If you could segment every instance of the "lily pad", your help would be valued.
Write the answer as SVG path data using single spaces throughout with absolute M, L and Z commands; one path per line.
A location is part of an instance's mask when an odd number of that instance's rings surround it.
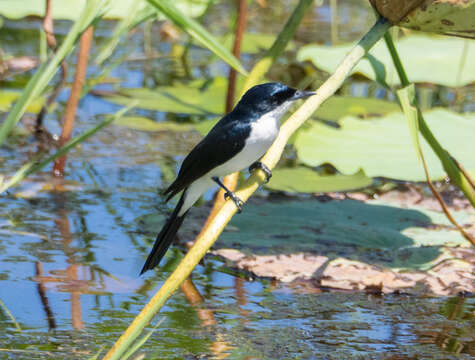
M 194 115 L 207 115 L 211 114 L 222 115 L 225 110 L 224 106 L 227 89 L 227 78 L 217 77 L 211 81 L 203 80 L 196 80 L 186 84 L 176 84 L 172 86 L 160 86 L 154 89 L 138 88 L 121 89 L 117 94 L 105 93 L 101 96 L 114 103 L 124 105 L 129 103 L 131 99 L 136 99 L 138 103 L 137 107 L 142 109 Z M 313 116 L 316 118 L 331 121 L 337 121 L 345 115 L 353 115 L 366 118 L 370 116 L 383 115 L 400 110 L 396 103 L 378 99 L 344 96 L 333 96 L 318 109 Z M 238 87 L 242 84 L 242 79 Z
M 15 101 L 20 97 L 21 93 L 22 92 L 16 91 L 4 90 L 0 90 L 0 111 L 7 112 Z M 45 99 L 41 97 L 33 101 L 27 108 L 27 112 L 38 113 L 41 109 L 44 104 Z
M 276 39 L 276 35 L 269 34 L 255 33 L 244 33 L 242 41 L 241 49 L 241 53 L 245 53 L 252 54 L 261 52 L 266 50 L 270 48 Z M 231 51 L 233 45 L 234 39 L 234 34 L 229 34 L 222 37 L 221 40 L 223 45 Z M 295 45 L 291 42 L 287 45 L 287 49 L 294 49 Z
M 453 87 L 464 86 L 475 81 L 475 62 L 467 60 L 463 62 L 462 55 L 466 46 L 466 59 L 473 59 L 475 55 L 475 44 L 471 41 L 465 39 L 419 35 L 403 37 L 396 45 L 410 81 L 418 83 L 425 82 L 438 84 Z M 368 57 L 364 58 L 351 72 L 361 74 L 371 79 L 391 85 L 399 85 L 400 81 L 384 41 L 379 41 L 371 50 Z M 312 44 L 302 47 L 297 54 L 298 61 L 311 61 L 316 67 L 329 73 L 333 73 L 340 62 L 353 45 L 329 46 Z
M 155 89 L 139 88 L 122 89 L 117 95 L 106 95 L 105 98 L 112 102 L 123 105 L 128 104 L 132 98 L 138 101 L 137 108 L 166 112 L 201 115 L 220 114 L 224 112 L 225 97 L 227 84 L 227 80 L 223 78 L 217 78 L 208 82 L 201 80 L 194 81 L 186 85 L 180 84 L 176 84 L 172 86 L 162 86 Z
M 343 257 L 353 260 L 370 262 L 394 268 L 425 269 L 440 255 L 439 248 L 443 246 L 469 246 L 468 242 L 453 228 L 442 213 L 417 208 L 407 209 L 386 203 L 376 202 L 367 203 L 351 200 L 321 202 L 316 200 L 268 202 L 256 205 L 251 203 L 247 203 L 242 214 L 233 218 L 227 231 L 218 238 L 217 247 L 237 248 L 249 253 L 258 254 L 285 254 L 307 252 L 323 255 L 332 258 Z M 461 211 L 453 213 L 460 224 L 471 224 L 475 214 Z
M 44 17 L 45 7 L 45 2 L 42 0 L 24 0 L 20 1 L 0 0 L 0 14 L 11 19 L 19 19 L 28 16 L 33 16 Z M 60 1 L 52 1 L 52 14 L 54 19 L 76 20 L 84 6 L 87 0 L 62 0 Z M 110 19 L 120 19 L 128 16 L 132 4 L 142 8 L 146 5 L 147 1 L 127 0 L 115 0 L 110 2 L 109 7 L 105 14 L 105 18 Z M 195 17 L 202 15 L 208 4 L 208 0 L 179 0 L 173 2 L 178 8 L 188 16 Z
M 332 96 L 317 110 L 313 116 L 315 118 L 331 121 L 338 121 L 345 116 L 351 115 L 363 118 L 365 118 L 388 114 L 392 112 L 400 112 L 400 106 L 396 103 L 380 99 L 345 96 Z
M 344 174 L 355 174 L 359 169 L 363 169 L 366 175 L 372 177 L 383 177 L 402 180 L 415 181 L 424 181 L 425 177 L 423 169 L 414 148 L 406 120 L 402 114 L 391 114 L 381 118 L 374 118 L 363 121 L 354 117 L 345 117 L 339 124 L 339 129 L 314 121 L 298 133 L 295 143 L 299 160 L 309 166 L 316 166 L 329 162 Z M 437 109 L 424 114 L 426 121 L 436 137 L 444 147 L 470 172 L 475 171 L 475 145 L 472 138 L 475 133 L 475 113 L 465 115 L 460 115 L 450 111 L 441 109 Z M 425 141 L 421 138 L 421 144 L 432 180 L 445 178 L 445 173 L 439 161 Z
M 151 119 L 143 117 L 137 116 L 128 116 L 119 119 L 114 122 L 115 125 L 127 127 L 134 130 L 145 131 L 149 132 L 168 131 L 177 131 L 177 132 L 194 130 L 196 128 L 191 124 L 184 124 L 173 122 L 157 122 Z
M 359 189 L 369 186 L 372 182 L 371 178 L 366 177 L 362 170 L 353 175 L 332 175 L 324 176 L 320 175 L 315 171 L 309 168 L 302 166 L 292 168 L 279 168 L 274 170 L 272 178 L 266 187 L 272 190 L 284 191 L 292 193 L 316 193 L 321 192 L 344 191 Z

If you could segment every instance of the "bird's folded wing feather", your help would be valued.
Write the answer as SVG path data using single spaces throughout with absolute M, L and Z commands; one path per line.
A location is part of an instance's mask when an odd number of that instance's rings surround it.
M 175 195 L 187 187 L 193 182 L 220 165 L 231 159 L 243 149 L 245 141 L 249 134 L 250 130 L 249 124 L 240 123 L 233 121 L 219 122 L 206 136 L 202 141 L 195 146 L 185 159 L 181 167 L 178 175 L 176 179 L 163 194 L 169 194 L 167 200 Z

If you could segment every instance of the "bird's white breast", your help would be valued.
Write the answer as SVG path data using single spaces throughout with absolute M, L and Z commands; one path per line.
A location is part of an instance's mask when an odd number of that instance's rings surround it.
M 278 108 L 264 115 L 251 124 L 251 130 L 249 136 L 246 141 L 243 149 L 230 160 L 214 169 L 210 173 L 211 176 L 223 176 L 245 169 L 261 158 L 272 144 L 278 135 L 280 122 L 281 117 L 287 110 L 290 105 L 290 101 L 289 104 L 285 103 Z

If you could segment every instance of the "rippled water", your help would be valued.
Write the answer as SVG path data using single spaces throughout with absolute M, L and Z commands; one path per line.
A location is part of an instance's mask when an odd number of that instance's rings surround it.
M 68 156 L 67 181 L 52 185 L 49 170 L 31 177 L 0 200 L 0 292 L 0 358 L 89 358 L 103 346 L 109 347 L 157 289 L 182 256 L 179 250 L 171 251 L 164 269 L 137 276 L 156 233 L 144 225 L 144 216 L 154 213 L 163 218 L 169 208 L 159 196 L 159 189 L 173 178 L 176 165 L 199 138 L 197 133 L 153 133 L 139 132 L 111 125 Z M 236 274 L 217 259 L 207 259 L 193 272 L 193 283 L 189 282 L 169 300 L 157 320 L 163 319 L 143 350 L 148 358 L 171 359 L 221 358 L 240 359 L 452 359 L 468 359 L 475 355 L 473 326 L 474 298 L 424 298 L 395 295 L 381 297 L 354 293 L 320 292 L 305 283 L 287 286 L 264 280 L 250 281 L 242 274 Z M 142 62 L 126 62 L 111 74 L 120 79 L 124 87 L 151 85 L 172 80 L 176 75 L 168 66 L 171 60 L 167 58 L 152 61 L 147 73 Z M 3 49 L 16 55 L 37 53 L 39 20 L 6 23 L 0 31 Z M 364 1 L 342 1 L 340 5 L 340 40 L 357 39 L 373 20 Z M 12 173 L 33 155 L 37 145 L 32 137 L 17 137 L 0 150 L 2 173 Z M 297 39 L 326 42 L 331 37 L 329 6 L 314 9 L 304 22 Z M 102 114 L 115 112 L 118 107 L 88 94 L 81 102 L 75 132 L 80 133 L 100 120 Z M 294 2 L 272 10 L 264 17 L 251 5 L 250 19 L 252 30 L 268 32 L 285 19 Z M 208 206 L 196 207 L 182 237 L 189 241 L 207 216 Z M 68 94 L 63 91 L 58 109 L 48 116 L 46 125 L 53 134 L 60 130 L 56 119 L 61 113 Z M 137 33 L 120 51 L 141 55 L 141 33 Z M 207 26 L 230 10 L 224 5 L 214 9 L 206 18 Z M 96 33 L 98 43 L 114 27 L 103 23 Z M 170 115 L 141 112 L 160 120 Z M 59 23 L 57 29 L 62 34 L 68 25 Z M 196 58 L 203 54 L 196 50 Z

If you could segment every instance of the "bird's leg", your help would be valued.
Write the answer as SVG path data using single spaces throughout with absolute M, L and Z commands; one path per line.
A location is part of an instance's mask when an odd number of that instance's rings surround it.
M 266 178 L 265 183 L 268 183 L 270 179 L 272 176 L 272 172 L 266 165 L 259 161 L 255 161 L 249 168 L 249 172 L 252 172 L 257 169 L 261 169 L 265 174 Z
M 212 180 L 217 183 L 220 187 L 224 189 L 226 192 L 224 195 L 225 200 L 227 200 L 227 198 L 231 198 L 235 204 L 238 210 L 238 214 L 242 212 L 242 208 L 243 202 L 240 198 L 236 196 L 234 192 L 230 191 L 220 180 L 218 177 L 212 177 Z

